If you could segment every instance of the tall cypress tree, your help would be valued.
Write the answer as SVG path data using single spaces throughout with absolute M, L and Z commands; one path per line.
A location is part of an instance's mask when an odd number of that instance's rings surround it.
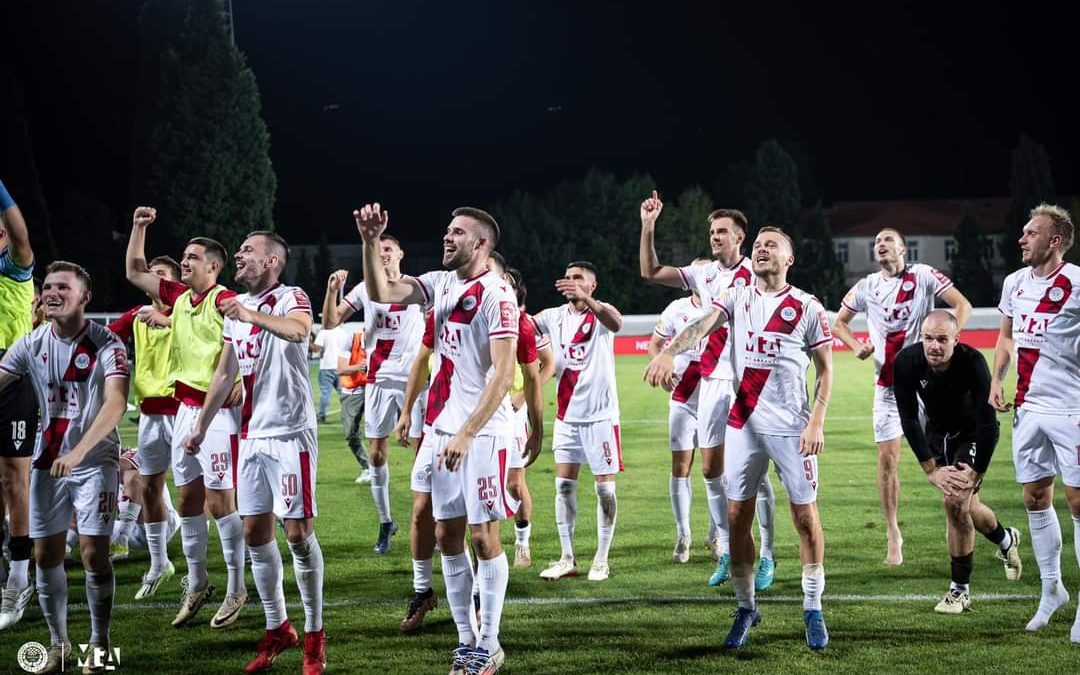
M 827 216 L 820 202 L 803 213 L 798 228 L 793 229 L 792 234 L 795 244 L 795 264 L 790 270 L 789 281 L 793 285 L 817 296 L 826 308 L 837 308 L 846 289 L 845 284 L 844 269 L 837 259 L 831 234 L 831 227 Z
M 750 230 L 746 241 L 753 242 L 759 228 L 767 225 L 780 227 L 794 237 L 800 224 L 802 202 L 797 163 L 774 138 L 759 145 L 745 188 L 745 194 Z
M 970 208 L 965 206 L 964 213 L 954 232 L 953 237 L 957 245 L 951 263 L 951 278 L 955 284 L 976 307 L 994 306 L 999 298 L 995 296 L 997 291 L 985 252 L 986 240 Z
M 1054 187 L 1049 156 L 1043 146 L 1024 134 L 1020 139 L 1018 146 L 1013 150 L 1010 180 L 1010 202 L 1005 229 L 1006 234 L 1001 245 L 1001 252 L 1007 263 L 1007 268 L 1011 270 L 1021 266 L 1020 253 L 1017 242 L 1028 219 L 1028 212 L 1040 203 L 1054 201 Z
M 140 16 L 142 72 L 132 158 L 132 197 L 137 203 L 157 206 L 161 225 L 150 229 L 154 251 L 175 253 L 191 236 L 209 236 L 220 240 L 230 251 L 250 229 L 271 229 L 276 180 L 269 157 L 269 133 L 260 113 L 260 99 L 255 77 L 229 34 L 222 0 L 152 0 L 145 5 Z

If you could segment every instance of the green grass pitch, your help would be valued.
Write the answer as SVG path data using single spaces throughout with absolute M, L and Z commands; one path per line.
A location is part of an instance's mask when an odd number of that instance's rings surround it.
M 1075 597 L 1039 635 L 1022 630 L 1037 605 L 1039 574 L 1031 552 L 1020 488 L 1014 481 L 1009 449 L 1012 416 L 1001 416 L 1002 437 L 981 494 L 1003 522 L 1024 532 L 1022 581 L 1008 583 L 988 541 L 976 538 L 972 612 L 959 616 L 937 616 L 931 609 L 948 587 L 949 568 L 940 495 L 928 483 L 905 445 L 901 465 L 901 523 L 905 538 L 905 564 L 897 568 L 884 568 L 885 538 L 875 485 L 876 454 L 871 436 L 872 366 L 840 351 L 835 356 L 837 377 L 827 422 L 819 499 L 826 541 L 824 606 L 832 640 L 825 653 L 811 654 L 804 643 L 797 540 L 785 507 L 786 496 L 777 479 L 777 581 L 760 599 L 764 622 L 752 632 L 750 646 L 734 655 L 720 648 L 735 605 L 730 584 L 712 590 L 704 584 L 714 566 L 702 544 L 708 519 L 703 485 L 695 465 L 693 514 L 694 546 L 689 565 L 671 563 L 674 530 L 667 489 L 670 463 L 666 432 L 667 396 L 642 384 L 643 356 L 617 359 L 625 472 L 618 479 L 619 511 L 608 582 L 593 584 L 581 578 L 544 583 L 536 576 L 544 564 L 560 555 L 553 508 L 554 467 L 547 450 L 527 474 L 534 500 L 533 569 L 511 571 L 501 635 L 509 673 L 707 673 L 730 671 L 772 673 L 1074 673 L 1080 671 L 1080 646 L 1069 645 L 1069 629 L 1076 611 Z M 392 446 L 392 512 L 402 528 L 387 556 L 372 555 L 378 526 L 368 486 L 354 484 L 357 468 L 334 415 L 321 426 L 317 532 L 324 551 L 328 673 L 445 673 L 456 638 L 436 561 L 436 588 L 441 600 L 418 636 L 403 636 L 397 628 L 412 590 L 408 542 L 410 450 Z M 214 607 L 204 609 L 193 626 L 171 629 L 184 564 L 178 535 L 169 545 L 179 573 L 152 601 L 135 604 L 133 597 L 148 560 L 144 552 L 118 564 L 112 641 L 121 651 L 120 673 L 240 673 L 265 627 L 249 571 L 250 604 L 233 628 L 216 632 L 207 626 Z M 0 635 L 0 672 L 19 672 L 14 653 L 25 641 L 49 641 L 35 597 L 21 623 Z M 576 547 L 580 566 L 587 569 L 595 548 L 595 497 L 584 472 L 580 489 Z M 70 569 L 69 632 L 74 643 L 86 641 L 90 632 L 81 568 Z M 1055 501 L 1062 523 L 1064 580 L 1074 597 L 1080 587 L 1071 524 L 1059 483 Z M 286 566 L 285 587 L 291 621 L 301 630 L 304 621 L 287 548 L 279 537 Z M 226 580 L 215 534 L 210 535 L 210 575 L 220 589 Z M 296 648 L 280 657 L 272 672 L 299 672 L 302 653 Z M 549 390 L 546 444 L 550 448 L 553 397 Z M 134 427 L 126 419 L 122 430 L 126 445 L 134 442 Z M 503 540 L 512 557 L 513 527 L 503 526 Z

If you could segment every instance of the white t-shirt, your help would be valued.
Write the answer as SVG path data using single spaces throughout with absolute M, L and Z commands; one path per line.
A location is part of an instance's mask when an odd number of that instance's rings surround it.
M 337 363 L 337 359 L 340 352 L 340 347 L 343 340 L 343 332 L 340 326 L 334 328 L 321 330 L 315 337 L 314 344 L 322 348 L 319 365 L 320 370 L 334 370 L 336 373 Z
M 1013 273 L 1004 279 L 999 310 L 1012 320 L 1012 335 L 1017 353 L 1017 389 L 1015 403 L 1017 407 L 1050 414 L 1074 414 L 1080 412 L 1080 267 L 1070 263 L 1063 264 L 1045 278 L 1037 278 L 1029 266 Z
M 729 426 L 758 433 L 783 436 L 797 436 L 803 432 L 810 418 L 806 376 L 811 350 L 830 343 L 832 339 L 825 311 L 817 298 L 789 285 L 777 293 L 763 293 L 755 287 L 734 288 L 713 303 L 727 314 L 733 338 L 732 346 L 739 383 L 728 421 Z
M 223 340 L 232 346 L 238 360 L 244 391 L 244 400 L 241 412 L 241 438 L 263 438 L 287 435 L 317 428 L 308 370 L 306 346 L 303 342 L 292 342 L 276 337 L 270 332 L 248 323 L 226 318 L 223 329 Z M 308 296 L 300 287 L 278 284 L 257 295 L 245 293 L 236 298 L 246 308 L 277 317 L 284 317 L 293 312 L 311 315 L 311 306 Z
M 129 366 L 126 347 L 115 334 L 100 324 L 88 320 L 82 330 L 70 339 L 61 338 L 54 333 L 51 322 L 47 322 L 18 340 L 6 353 L 0 364 L 0 369 L 20 377 L 30 375 L 41 413 L 41 437 L 35 445 L 32 464 L 35 469 L 49 470 L 56 458 L 68 454 L 78 443 L 97 417 L 105 401 L 105 383 L 110 378 L 129 378 Z M 117 466 L 119 458 L 119 436 L 114 428 L 84 458 L 79 467 Z
M 544 310 L 536 316 L 537 329 L 550 338 L 556 368 L 557 388 L 557 420 L 574 423 L 585 423 L 619 418 L 619 409 L 614 364 L 614 333 L 604 326 L 590 309 L 579 314 L 570 303 L 561 306 Z M 605 303 L 605 307 L 615 309 Z
M 905 267 L 900 274 L 890 277 L 881 272 L 871 274 L 859 281 L 842 300 L 843 306 L 853 312 L 866 312 L 869 336 L 873 345 L 876 381 L 879 386 L 891 388 L 893 381 L 893 365 L 896 355 L 905 347 L 920 341 L 921 325 L 927 314 L 933 310 L 935 298 L 953 286 L 953 282 L 937 269 L 921 263 L 915 263 Z
M 685 289 L 696 292 L 706 307 L 711 305 L 725 289 L 752 286 L 755 281 L 750 260 L 743 255 L 736 264 L 729 268 L 724 267 L 716 260 L 708 264 L 690 265 L 678 269 Z M 706 347 L 702 355 L 702 375 L 708 379 L 731 380 L 735 377 L 727 329 L 721 328 L 709 335 Z
M 704 306 L 692 297 L 680 298 L 670 303 L 662 313 L 654 331 L 657 336 L 665 341 L 665 346 L 690 324 L 710 311 L 710 306 Z M 697 389 L 703 376 L 701 358 L 705 347 L 710 339 L 706 338 L 694 349 L 677 355 L 674 359 L 675 375 L 678 381 L 671 395 L 671 400 L 677 403 L 684 403 L 690 400 Z
M 434 308 L 434 342 L 435 368 L 429 389 L 425 423 L 444 434 L 456 434 L 477 407 L 483 391 L 494 373 L 490 343 L 496 339 L 517 339 L 519 315 L 515 294 L 503 280 L 489 271 L 468 279 L 461 279 L 454 271 L 432 271 L 414 279 L 424 296 L 425 306 Z M 477 435 L 483 436 L 512 434 L 513 415 L 508 394 Z
M 406 382 L 413 362 L 420 347 L 424 326 L 423 312 L 418 305 L 373 303 L 368 296 L 365 285 L 361 283 L 353 287 L 343 300 L 354 310 L 363 312 L 365 331 L 365 348 L 368 360 L 368 381 L 378 383 L 386 381 Z

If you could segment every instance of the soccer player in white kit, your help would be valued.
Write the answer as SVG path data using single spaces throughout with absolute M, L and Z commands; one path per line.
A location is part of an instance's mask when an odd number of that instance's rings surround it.
M 772 460 L 789 496 L 794 524 L 800 538 L 800 556 L 803 564 L 804 618 L 807 645 L 814 651 L 824 649 L 829 638 L 820 606 L 824 585 L 824 542 L 816 502 L 818 480 L 817 456 L 824 447 L 823 425 L 832 385 L 831 334 L 824 309 L 816 298 L 786 283 L 787 273 L 794 261 L 794 245 L 780 228 L 762 227 L 751 251 L 756 284 L 727 290 L 713 301 L 714 310 L 687 327 L 646 369 L 645 380 L 671 390 L 675 356 L 695 348 L 708 333 L 729 325 L 739 385 L 728 420 L 725 475 L 731 532 L 732 580 L 738 607 L 724 647 L 735 649 L 745 646 L 750 628 L 760 622 L 753 582 L 754 545 L 751 530 L 757 486 Z M 806 372 L 811 356 L 816 370 L 813 409 L 809 404 L 806 387 Z
M 569 301 L 561 306 L 544 310 L 534 317 L 538 331 L 549 337 L 554 357 L 557 385 L 557 408 L 552 444 L 556 466 L 556 521 L 562 550 L 560 559 L 541 572 L 540 578 L 551 580 L 577 575 L 573 544 L 577 513 L 577 481 L 582 463 L 587 464 L 595 479 L 598 546 L 588 576 L 589 581 L 604 581 L 611 575 L 608 558 L 617 518 L 616 475 L 624 469 L 619 431 L 619 407 L 614 370 L 614 336 L 622 326 L 622 316 L 615 307 L 592 298 L 598 286 L 596 267 L 585 260 L 568 263 L 564 277 L 556 281 L 555 288 Z
M 903 561 L 903 540 L 897 520 L 899 493 L 898 463 L 903 432 L 893 389 L 893 361 L 903 348 L 920 341 L 921 324 L 938 298 L 953 309 L 961 330 L 971 315 L 971 304 L 944 274 L 930 266 L 919 263 L 906 264 L 907 249 L 903 234 L 886 227 L 876 235 L 874 245 L 876 260 L 881 269 L 860 280 L 846 295 L 832 327 L 833 333 L 851 349 L 860 360 L 874 356 L 876 382 L 873 409 L 874 439 L 878 449 L 877 482 L 882 510 L 885 515 L 888 545 L 884 565 L 900 565 Z M 859 312 L 866 312 L 870 341 L 857 340 L 848 324 Z
M 451 675 L 489 675 L 498 671 L 505 658 L 498 634 L 510 568 L 499 540 L 499 520 L 512 516 L 517 507 L 506 486 L 509 458 L 514 446 L 511 427 L 512 417 L 508 394 L 513 380 L 519 314 L 514 293 L 487 265 L 490 253 L 498 242 L 499 230 L 493 216 L 477 208 L 457 208 L 443 238 L 443 265 L 448 271 L 432 271 L 415 278 L 390 279 L 379 261 L 378 243 L 390 216 L 377 203 L 353 212 L 363 241 L 365 285 L 372 301 L 388 303 L 421 304 L 434 307 L 435 375 L 429 389 L 426 420 L 428 427 L 418 452 L 431 454 L 431 497 L 448 600 L 458 631 L 459 643 L 453 654 Z M 469 526 L 477 555 L 482 614 L 478 631 L 473 626 L 471 602 L 473 575 L 465 549 L 465 525 Z
M 1017 481 L 1023 484 L 1024 503 L 1028 513 L 1031 542 L 1042 580 L 1041 599 L 1036 613 L 1025 628 L 1035 632 L 1045 627 L 1054 612 L 1069 601 L 1069 595 L 1061 581 L 1060 563 L 1062 542 L 1061 526 L 1053 506 L 1054 477 L 1061 475 L 1073 522 L 1075 554 L 1080 564 L 1080 405 L 1077 394 L 1080 390 L 1080 267 L 1062 260 L 1074 241 L 1075 228 L 1068 212 L 1057 206 L 1042 204 L 1033 209 L 1019 241 L 1023 261 L 1027 265 L 1004 279 L 999 310 L 1003 316 L 995 351 L 989 402 L 1000 412 L 1013 407 L 1005 401 L 1003 383 L 1015 348 L 1018 374 L 1012 448 Z M 1080 607 L 1071 631 L 1071 642 L 1080 644 Z
M 82 266 L 58 260 L 47 267 L 42 299 L 48 321 L 17 341 L 0 362 L 0 391 L 25 375 L 31 378 L 41 411 L 41 435 L 35 446 L 32 462 L 30 498 L 30 535 L 35 541 L 36 577 L 39 600 L 51 637 L 47 663 L 38 673 L 60 673 L 72 652 L 67 632 L 68 586 L 63 562 L 66 533 L 74 512 L 80 532 L 80 551 L 86 574 L 86 593 L 91 617 L 90 664 L 83 672 L 104 672 L 109 652 L 109 631 L 115 584 L 109 552 L 118 487 L 119 437 L 115 427 L 126 410 L 129 375 L 126 346 L 109 329 L 85 318 L 85 308 L 91 297 L 91 279 Z
M 283 588 L 283 566 L 275 535 L 276 518 L 283 522 L 304 609 L 305 623 L 303 675 L 316 675 L 325 671 L 325 636 L 322 620 L 323 555 L 314 531 L 316 477 L 318 460 L 317 423 L 308 371 L 306 347 L 312 324 L 310 300 L 302 288 L 280 284 L 279 279 L 288 261 L 288 245 L 274 232 L 256 231 L 248 235 L 235 255 L 236 279 L 248 292 L 223 302 L 225 344 L 204 405 L 192 433 L 183 443 L 188 452 L 197 453 L 209 427 L 239 372 L 244 387 L 237 483 L 237 507 L 244 520 L 244 537 L 250 553 L 252 571 L 265 612 L 266 633 L 258 645 L 256 657 L 244 668 L 249 674 L 269 669 L 280 653 L 298 643 L 298 634 L 287 619 Z
M 710 546 L 718 565 L 708 581 L 709 586 L 718 586 L 730 578 L 729 532 L 724 478 L 724 444 L 728 415 L 734 395 L 731 349 L 727 329 L 723 327 L 709 335 L 702 356 L 695 431 L 697 444 L 701 447 L 702 468 L 711 518 Z M 707 308 L 725 289 L 749 286 L 754 282 L 750 261 L 740 253 L 748 223 L 744 214 L 734 209 L 716 209 L 708 217 L 711 252 L 715 260 L 709 265 L 688 265 L 681 268 L 660 264 L 654 244 L 656 222 L 664 206 L 655 190 L 652 196 L 643 201 L 640 212 L 642 226 L 639 253 L 640 273 L 643 278 L 658 284 L 696 292 Z M 755 589 L 764 591 L 773 583 L 775 571 L 774 537 L 775 497 L 768 475 L 764 475 L 758 491 L 757 509 L 761 534 L 761 558 L 755 576 Z M 672 451 L 672 475 L 669 487 L 674 502 L 686 502 L 689 511 L 689 476 L 693 459 L 693 446 Z
M 337 304 L 335 296 L 327 296 L 323 319 L 331 329 L 346 320 L 356 311 L 362 311 L 365 329 L 365 348 L 368 357 L 367 384 L 365 388 L 365 433 L 367 437 L 372 475 L 371 486 L 372 496 L 381 523 L 374 553 L 381 555 L 389 551 L 391 538 L 399 529 L 390 514 L 388 449 L 389 439 L 401 412 L 408 375 L 419 350 L 424 327 L 423 314 L 418 306 L 401 303 L 372 302 L 364 283 L 359 283 L 351 289 L 341 304 Z M 404 254 L 397 239 L 385 233 L 379 241 L 379 261 L 388 278 L 394 281 L 401 279 L 401 264 Z

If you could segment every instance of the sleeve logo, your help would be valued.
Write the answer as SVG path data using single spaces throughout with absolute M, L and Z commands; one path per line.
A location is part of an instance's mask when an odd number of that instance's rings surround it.
M 517 315 L 518 311 L 515 303 L 504 301 L 500 301 L 500 319 L 502 328 L 514 328 L 517 324 Z M 467 300 L 472 299 L 467 297 Z

